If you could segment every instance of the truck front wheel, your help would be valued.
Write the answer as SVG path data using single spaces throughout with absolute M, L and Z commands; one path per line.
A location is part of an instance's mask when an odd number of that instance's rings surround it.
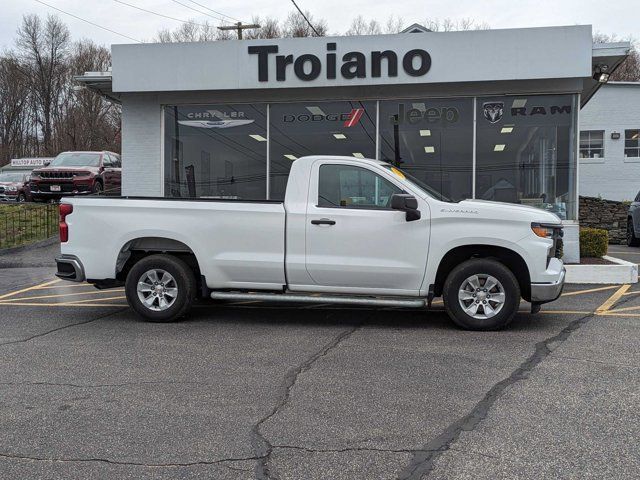
M 190 308 L 195 297 L 196 287 L 196 281 L 192 269 L 180 259 L 170 255 L 151 255 L 140 260 L 132 267 L 127 276 L 125 286 L 125 291 L 129 305 L 145 320 L 155 322 L 169 322 L 178 320 L 186 314 Z
M 511 270 L 497 260 L 482 258 L 468 260 L 455 267 L 450 273 L 445 281 L 443 289 L 443 298 L 446 310 L 451 319 L 462 328 L 470 330 L 495 330 L 503 328 L 512 321 L 519 308 L 521 294 L 518 282 Z

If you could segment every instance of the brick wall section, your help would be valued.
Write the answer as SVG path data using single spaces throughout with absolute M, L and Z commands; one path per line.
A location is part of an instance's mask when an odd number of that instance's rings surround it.
M 122 191 L 123 195 L 142 196 L 162 196 L 163 173 L 161 166 L 161 107 L 156 98 L 148 95 L 127 94 L 123 101 L 122 116 L 122 152 L 123 178 Z
M 581 227 L 588 227 L 604 229 L 609 232 L 609 244 L 622 244 L 626 243 L 626 233 L 627 215 L 629 206 L 628 203 L 603 199 L 594 197 L 586 197 L 580 196 L 579 202 L 579 222 Z

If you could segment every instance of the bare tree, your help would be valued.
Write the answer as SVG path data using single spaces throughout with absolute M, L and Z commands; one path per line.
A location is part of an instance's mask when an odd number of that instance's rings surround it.
M 638 49 L 638 43 L 632 36 L 627 39 L 631 44 L 631 49 L 627 58 L 611 75 L 610 80 L 617 81 L 640 81 L 640 53 Z M 617 35 L 609 35 L 597 32 L 593 37 L 594 44 L 617 42 L 622 41 Z
M 277 19 L 270 17 L 263 18 L 256 16 L 252 18 L 251 23 L 260 25 L 261 27 L 257 29 L 248 30 L 245 34 L 244 38 L 249 39 L 269 39 L 282 37 L 282 33 L 281 28 Z
M 13 56 L 0 57 L 0 165 L 8 163 L 11 158 L 25 155 L 26 140 L 29 130 L 28 118 L 29 96 L 29 88 L 27 79 L 21 70 L 17 60 Z
M 304 12 L 306 19 L 303 16 L 299 11 L 291 11 L 288 15 L 283 24 L 282 29 L 282 37 L 302 37 L 325 36 L 328 29 L 326 21 L 322 19 L 317 20 L 307 11 Z M 314 29 L 313 30 L 309 24 L 313 25 Z M 309 19 L 309 23 L 305 20 Z
M 60 102 L 63 96 L 67 65 L 66 61 L 70 40 L 68 28 L 58 17 L 49 15 L 44 24 L 37 15 L 25 15 L 21 25 L 18 30 L 18 37 L 16 42 L 20 67 L 30 82 L 36 116 L 36 120 L 43 138 L 43 154 L 55 154 L 55 148 L 52 141 L 53 125 L 54 119 L 60 115 Z
M 427 28 L 435 32 L 465 31 L 474 30 L 486 30 L 491 27 L 485 22 L 480 23 L 470 18 L 463 18 L 459 20 L 456 20 L 449 18 L 443 19 L 426 19 L 422 24 Z
M 202 42 L 224 40 L 234 38 L 227 32 L 218 30 L 217 26 L 213 25 L 206 21 L 198 24 L 192 20 L 190 23 L 185 23 L 173 30 L 165 29 L 158 32 L 154 41 L 161 43 L 184 42 Z
M 362 15 L 358 15 L 352 22 L 349 29 L 344 34 L 348 36 L 357 35 L 375 35 L 383 33 L 383 29 L 377 20 L 373 19 L 367 22 Z

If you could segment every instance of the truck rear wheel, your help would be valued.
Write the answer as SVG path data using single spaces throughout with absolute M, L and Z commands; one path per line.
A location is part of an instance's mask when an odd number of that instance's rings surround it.
M 519 308 L 521 294 L 518 282 L 513 273 L 504 264 L 492 259 L 479 258 L 466 261 L 455 267 L 450 273 L 445 282 L 443 289 L 443 298 L 446 310 L 451 319 L 460 327 L 470 330 L 498 330 L 509 324 L 513 319 Z
M 186 314 L 190 308 L 195 297 L 196 287 L 195 275 L 190 267 L 180 259 L 170 255 L 151 255 L 140 260 L 132 267 L 127 276 L 125 286 L 125 291 L 129 305 L 145 320 L 155 322 L 169 322 L 178 320 Z

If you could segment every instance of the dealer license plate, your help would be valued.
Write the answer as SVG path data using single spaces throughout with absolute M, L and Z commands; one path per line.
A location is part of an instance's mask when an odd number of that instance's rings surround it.
M 50 188 L 51 191 L 54 192 L 60 192 L 61 190 L 61 189 L 60 185 L 51 185 Z

